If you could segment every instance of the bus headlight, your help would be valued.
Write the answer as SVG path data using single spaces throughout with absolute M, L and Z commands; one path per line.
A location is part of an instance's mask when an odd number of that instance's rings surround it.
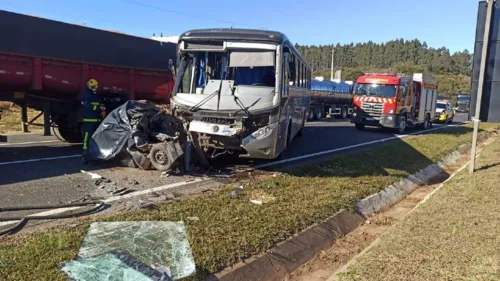
M 392 110 L 391 108 L 388 112 L 388 114 L 393 114 L 394 112 L 393 108 Z
M 251 136 L 257 139 L 261 139 L 266 137 L 272 134 L 273 130 L 277 128 L 277 123 L 273 123 L 259 129 L 251 134 Z

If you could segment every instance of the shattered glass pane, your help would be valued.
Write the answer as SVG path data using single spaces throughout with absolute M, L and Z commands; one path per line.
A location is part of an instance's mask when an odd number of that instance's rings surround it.
M 183 222 L 153 221 L 141 221 L 133 222 L 102 222 L 92 223 L 84 239 L 78 255 L 83 258 L 92 257 L 117 250 L 125 251 L 143 263 L 163 273 L 165 273 L 175 280 L 194 275 L 195 271 L 195 265 Z
M 164 273 L 161 273 L 143 264 L 125 252 L 117 251 L 116 252 L 108 253 L 94 257 L 88 258 L 82 258 L 65 263 L 62 267 L 62 271 L 68 276 L 70 280 L 81 281 L 171 281 L 172 279 Z

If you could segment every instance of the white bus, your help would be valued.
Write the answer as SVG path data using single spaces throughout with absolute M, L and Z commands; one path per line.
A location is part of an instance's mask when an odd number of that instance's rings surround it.
M 274 159 L 281 155 L 295 136 L 302 134 L 310 102 L 311 72 L 309 65 L 284 34 L 272 31 L 241 29 L 204 29 L 184 32 L 180 37 L 178 46 L 179 50 L 177 76 L 171 99 L 171 112 L 189 122 L 189 131 L 193 133 L 195 141 L 208 157 L 213 158 L 226 153 L 249 158 Z

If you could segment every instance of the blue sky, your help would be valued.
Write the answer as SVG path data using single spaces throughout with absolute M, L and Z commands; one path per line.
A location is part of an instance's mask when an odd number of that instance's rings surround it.
M 452 52 L 465 49 L 473 50 L 478 0 L 421 0 L 417 1 L 403 0 L 282 0 L 212 0 L 99 0 L 0 0 L 0 9 L 73 23 L 84 24 L 92 27 L 115 30 L 134 35 L 150 37 L 153 33 L 167 35 L 178 35 L 186 30 L 194 28 L 217 27 L 265 28 L 284 32 L 293 41 L 302 44 L 320 44 L 360 42 L 371 40 L 375 42 L 382 42 L 397 38 L 412 39 L 416 38 L 427 42 L 429 46 L 436 47 L 447 46 Z

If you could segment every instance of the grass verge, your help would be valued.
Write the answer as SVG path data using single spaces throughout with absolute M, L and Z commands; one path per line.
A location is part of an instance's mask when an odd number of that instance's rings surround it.
M 182 201 L 163 205 L 157 210 L 136 212 L 111 216 L 98 219 L 102 221 L 137 220 L 185 220 L 193 253 L 197 264 L 200 279 L 207 272 L 215 272 L 252 255 L 260 253 L 316 222 L 327 218 L 343 208 L 352 208 L 358 200 L 374 193 L 440 159 L 471 139 L 471 126 L 449 128 L 432 132 L 427 135 L 409 138 L 374 147 L 370 150 L 357 153 L 344 158 L 335 159 L 320 165 L 308 166 L 277 177 L 270 176 L 252 179 L 244 182 L 244 191 L 237 199 L 230 199 L 226 196 L 235 186 L 228 186 L 211 194 L 189 197 Z M 0 280 L 64 280 L 64 276 L 60 274 L 56 265 L 74 257 L 85 232 L 86 225 L 75 229 L 66 229 L 24 236 L 16 236 L 5 239 L 0 246 Z M 495 124 L 482 124 L 482 135 L 487 130 L 499 127 Z M 250 199 L 261 199 L 266 198 L 264 205 L 257 205 L 250 203 Z M 200 220 L 187 220 L 187 217 L 198 217 Z
M 346 281 L 375 280 L 498 280 L 500 275 L 499 263 L 500 257 L 500 246 L 498 242 L 500 237 L 498 186 L 500 178 L 500 140 L 497 139 L 482 152 L 476 163 L 478 170 L 471 176 L 466 169 L 445 185 L 425 203 L 404 219 L 380 236 L 380 240 L 369 250 L 349 267 L 345 273 L 340 274 L 340 279 Z

